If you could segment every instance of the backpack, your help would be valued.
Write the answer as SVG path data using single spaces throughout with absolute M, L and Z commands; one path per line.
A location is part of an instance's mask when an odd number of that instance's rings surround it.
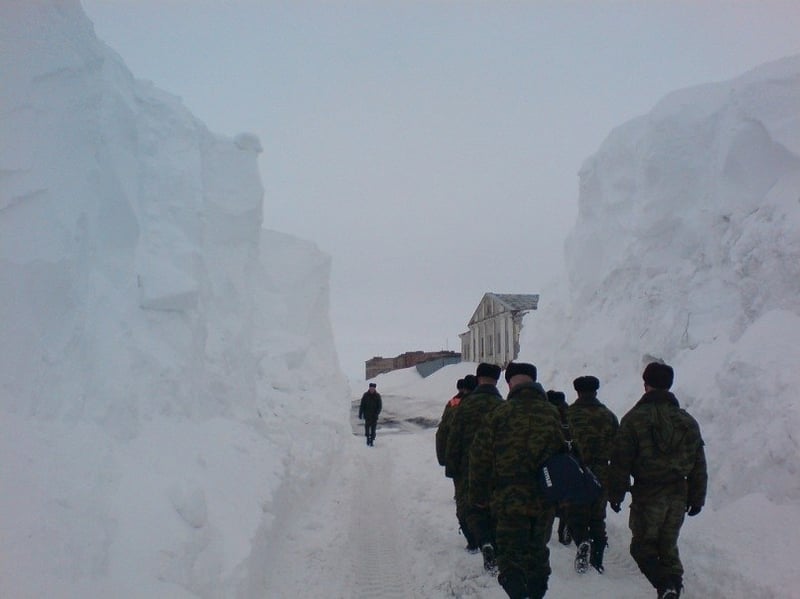
M 564 502 L 576 504 L 590 504 L 597 500 L 602 494 L 602 486 L 589 467 L 582 465 L 572 453 L 558 453 L 547 459 L 539 470 L 538 475 L 538 483 L 543 496 L 548 502 L 559 503 Z

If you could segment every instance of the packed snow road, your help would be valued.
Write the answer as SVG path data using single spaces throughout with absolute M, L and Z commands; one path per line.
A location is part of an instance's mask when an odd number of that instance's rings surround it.
M 385 406 L 374 447 L 367 447 L 354 407 L 352 422 L 354 435 L 346 441 L 340 455 L 334 456 L 324 479 L 315 481 L 312 490 L 288 510 L 279 525 L 283 536 L 274 535 L 267 575 L 266 598 L 409 599 L 447 598 L 478 599 L 501 599 L 507 596 L 494 578 L 483 570 L 481 555 L 464 552 L 465 539 L 457 533 L 452 484 L 436 461 L 434 446 L 435 429 L 414 417 L 405 418 L 390 406 L 404 405 L 405 398 L 383 396 Z M 547 598 L 568 599 L 590 596 L 594 599 L 636 599 L 656 596 L 628 554 L 627 509 L 620 514 L 608 513 L 609 548 L 605 558 L 606 572 L 602 576 L 592 570 L 580 576 L 573 569 L 574 548 L 561 546 L 553 536 L 550 545 L 552 574 Z M 776 596 L 731 573 L 722 549 L 694 535 L 685 542 L 686 589 L 683 598 L 770 597 Z M 694 520 L 683 528 L 692 528 Z

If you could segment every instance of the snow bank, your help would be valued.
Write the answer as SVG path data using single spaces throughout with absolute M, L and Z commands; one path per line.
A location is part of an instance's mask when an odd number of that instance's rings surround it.
M 312 477 L 346 430 L 348 389 L 339 371 L 328 316 L 329 259 L 312 244 L 262 229 L 262 189 L 257 170 L 258 138 L 246 133 L 230 139 L 210 133 L 176 98 L 132 77 L 118 56 L 98 41 L 77 0 L 31 2 L 15 0 L 0 4 L 0 226 L 0 440 L 0 475 L 5 490 L 0 496 L 0 596 L 133 597 L 229 596 L 249 578 L 251 549 L 280 511 L 276 499 L 284 483 Z
M 640 373 L 645 363 L 659 357 L 676 367 L 675 393 L 700 421 L 706 438 L 710 468 L 710 499 L 717 508 L 755 492 L 776 502 L 800 505 L 800 480 L 797 465 L 800 418 L 795 392 L 800 386 L 797 343 L 800 327 L 800 57 L 791 57 L 760 67 L 735 80 L 680 91 L 666 97 L 648 114 L 618 127 L 580 170 L 579 218 L 565 245 L 570 282 L 564 295 L 544 296 L 539 311 L 526 319 L 521 354 L 535 361 L 554 384 L 570 391 L 572 378 L 588 371 L 602 378 L 602 397 L 621 416 L 642 393 Z

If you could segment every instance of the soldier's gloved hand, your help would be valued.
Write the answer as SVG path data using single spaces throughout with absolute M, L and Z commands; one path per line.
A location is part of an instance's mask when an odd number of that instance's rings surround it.
M 621 502 L 609 502 L 609 504 L 611 508 L 615 513 L 619 513 L 621 510 Z
M 686 511 L 688 516 L 695 516 L 701 512 L 703 506 L 688 505 Z

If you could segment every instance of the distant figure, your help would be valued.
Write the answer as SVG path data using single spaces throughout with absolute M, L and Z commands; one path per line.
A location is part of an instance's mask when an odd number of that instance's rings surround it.
M 477 387 L 470 393 L 464 397 L 455 411 L 447 441 L 445 460 L 445 473 L 448 477 L 462 480 L 456 500 L 458 513 L 462 514 L 467 523 L 468 538 L 473 540 L 480 548 L 483 555 L 484 565 L 487 570 L 493 570 L 495 566 L 493 528 L 488 505 L 477 506 L 469 502 L 469 488 L 472 483 L 468 483 L 470 450 L 476 432 L 483 424 L 485 417 L 504 401 L 496 386 L 501 373 L 500 366 L 482 362 L 476 368 Z
M 700 513 L 705 501 L 707 485 L 707 470 L 703 441 L 698 423 L 680 406 L 676 397 L 668 391 L 673 384 L 674 370 L 666 364 L 651 362 L 643 371 L 645 394 L 622 419 L 611 456 L 608 496 L 611 508 L 618 513 L 626 493 L 630 489 L 632 497 L 629 520 L 632 536 L 630 552 L 642 572 L 658 592 L 659 599 L 677 599 L 681 594 L 683 573 L 677 543 L 685 515 L 694 516 Z M 632 475 L 633 487 L 629 486 Z
M 579 397 L 567 408 L 567 418 L 574 448 L 582 463 L 589 467 L 603 486 L 603 493 L 594 503 L 568 506 L 568 523 L 570 534 L 578 548 L 575 560 L 575 569 L 580 573 L 585 573 L 590 565 L 600 573 L 604 572 L 603 560 L 604 550 L 607 545 L 606 524 L 606 514 L 608 475 L 608 466 L 615 435 L 619 427 L 618 419 L 609 409 L 598 400 L 597 395 L 600 383 L 595 376 L 580 376 L 573 381 L 573 386 Z
M 548 401 L 558 409 L 561 420 L 562 430 L 568 445 L 571 444 L 571 436 L 567 419 L 567 410 L 568 406 L 564 392 L 553 390 L 546 391 Z M 571 544 L 572 538 L 567 525 L 567 515 L 568 507 L 566 503 L 562 502 L 557 505 L 555 515 L 558 519 L 557 535 L 560 543 L 567 546 Z
M 537 486 L 536 473 L 546 459 L 565 450 L 566 446 L 557 409 L 548 402 L 544 388 L 536 382 L 537 372 L 534 364 L 510 362 L 506 369 L 505 377 L 509 387 L 508 398 L 486 416 L 486 425 L 480 429 L 472 445 L 469 461 L 469 499 L 476 506 L 490 506 L 494 517 L 497 554 L 498 581 L 511 599 L 542 599 L 546 593 L 550 574 L 548 540 L 552 530 L 555 508 L 543 498 Z
M 447 439 L 450 432 L 452 420 L 454 412 L 458 407 L 463 397 L 473 390 L 477 385 L 477 378 L 473 375 L 467 375 L 466 377 L 457 381 L 457 394 L 446 403 L 436 434 L 436 452 L 438 463 L 444 467 L 446 463 L 446 457 Z M 466 515 L 463 509 L 466 505 L 456 503 L 456 513 L 460 530 L 467 541 L 467 551 L 474 552 L 479 549 L 476 541 L 470 532 L 466 522 Z M 454 489 L 454 499 L 465 493 L 461 486 L 466 485 L 466 480 L 459 477 L 453 477 Z
M 368 389 L 362 396 L 359 409 L 359 419 L 363 419 L 365 423 L 365 428 L 366 444 L 373 447 L 376 434 L 377 421 L 382 408 L 382 400 L 380 395 L 377 391 L 375 383 L 370 383 Z

